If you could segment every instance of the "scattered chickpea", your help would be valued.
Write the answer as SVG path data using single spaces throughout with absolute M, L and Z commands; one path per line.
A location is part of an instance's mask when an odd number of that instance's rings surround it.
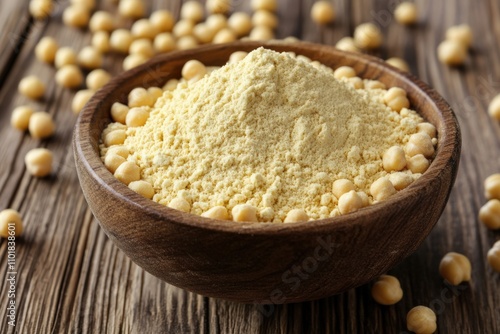
M 101 88 L 105 85 L 110 81 L 111 77 L 110 73 L 102 69 L 98 69 L 91 71 L 87 76 L 86 80 L 86 84 L 88 88 L 95 91 Z
M 51 0 L 31 0 L 29 3 L 29 11 L 30 13 L 35 19 L 42 20 L 50 16 L 53 10 L 53 1 Z
M 242 36 L 246 35 L 251 31 L 252 27 L 252 21 L 251 16 L 244 12 L 234 12 L 229 18 L 227 22 L 227 23 L 229 27 L 236 35 L 241 37 Z
M 400 58 L 396 57 L 394 57 L 387 59 L 385 62 L 397 68 L 402 71 L 406 72 L 410 72 L 410 70 L 409 66 L 406 61 Z
M 96 33 L 94 32 L 102 31 L 109 32 L 113 31 L 113 30 L 115 26 L 114 18 L 109 12 L 103 11 L 98 11 L 94 13 L 90 19 L 89 23 L 89 27 L 90 31 Z
M 115 177 L 121 182 L 127 185 L 129 185 L 131 182 L 140 180 L 140 168 L 133 162 L 127 161 L 123 163 L 116 169 L 116 170 L 114 174 Z
M 349 78 L 356 77 L 356 73 L 355 71 L 352 67 L 348 66 L 341 66 L 335 70 L 333 74 L 336 79 Z
M 110 111 L 113 121 L 118 122 L 124 125 L 126 121 L 126 117 L 129 110 L 129 107 L 121 103 L 117 102 L 115 102 L 112 106 Z
M 85 46 L 79 53 L 77 59 L 80 66 L 85 69 L 92 70 L 101 67 L 103 62 L 103 57 L 99 50 L 98 50 L 92 46 Z
M 125 130 L 116 130 L 112 131 L 107 134 L 106 135 L 104 139 L 104 144 L 108 147 L 115 145 L 119 145 L 123 144 L 127 136 Z
M 256 208 L 252 206 L 247 204 L 240 204 L 233 207 L 232 212 L 233 221 L 244 222 L 257 222 L 257 213 Z
M 472 42 L 473 38 L 472 30 L 471 29 L 469 25 L 465 24 L 460 24 L 462 25 L 453 26 L 449 28 L 446 32 L 446 39 L 449 40 L 453 40 L 458 42 L 462 44 L 467 48 L 469 48 Z
M 171 12 L 167 10 L 157 10 L 150 15 L 150 21 L 153 26 L 160 32 L 171 32 L 175 21 L 173 16 Z
M 191 36 L 183 36 L 178 39 L 177 42 L 176 48 L 180 50 L 185 50 L 195 48 L 198 46 L 198 42 L 195 37 Z
M 153 40 L 158 33 L 158 31 L 154 25 L 147 19 L 140 19 L 135 22 L 132 26 L 130 32 L 131 30 L 132 36 L 136 39 L 142 38 L 146 38 L 152 40 Z
M 497 241 L 493 246 L 488 252 L 487 255 L 487 259 L 489 264 L 495 271 L 500 272 L 500 241 Z
M 128 52 L 130 45 L 134 39 L 130 31 L 125 29 L 118 29 L 114 31 L 113 31 L 110 36 L 110 45 L 112 49 L 118 52 L 124 53 L 128 53 Z
M 377 80 L 366 80 L 365 78 L 364 82 L 365 88 L 368 89 L 384 89 L 385 91 L 386 87 L 385 84 Z
M 237 40 L 237 36 L 236 35 L 231 29 L 225 28 L 215 34 L 215 35 L 212 42 L 214 44 L 218 44 L 229 43 Z
M 431 137 L 425 132 L 418 132 L 410 136 L 409 140 L 406 146 L 406 152 L 410 157 L 420 154 L 424 155 L 427 159 L 433 156 L 435 152 Z
M 148 182 L 143 180 L 138 180 L 140 181 L 134 181 L 129 183 L 129 188 L 144 197 L 148 199 L 152 199 L 155 193 L 153 186 Z
M 178 38 L 185 36 L 192 35 L 195 23 L 190 20 L 179 20 L 174 26 L 172 31 L 174 36 Z
M 414 180 L 412 176 L 406 173 L 402 172 L 396 172 L 398 173 L 393 173 L 389 175 L 389 179 L 393 185 L 395 189 L 399 191 L 400 190 L 404 189 L 410 185 Z
M 430 164 L 428 159 L 422 154 L 418 154 L 411 157 L 411 158 L 407 160 L 407 168 L 413 173 L 424 173 L 428 168 Z
M 72 48 L 68 47 L 62 47 L 56 52 L 54 63 L 56 68 L 59 69 L 66 65 L 73 65 L 77 63 L 77 55 L 75 51 Z
M 53 135 L 55 131 L 55 125 L 53 121 L 52 116 L 46 112 L 40 111 L 32 114 L 29 120 L 28 128 L 31 136 L 34 138 L 41 139 L 47 138 Z
M 186 62 L 182 69 L 182 77 L 186 80 L 191 81 L 189 80 L 197 81 L 202 78 L 204 77 L 207 72 L 206 68 L 204 64 L 197 60 L 191 60 L 187 62 Z
M 179 84 L 179 80 L 175 79 L 169 79 L 165 84 L 162 89 L 165 91 L 172 91 L 177 88 L 178 84 Z
M 491 117 L 497 120 L 500 120 L 500 94 L 499 94 L 495 96 L 490 103 L 488 108 L 488 112 Z
M 205 22 L 205 24 L 212 29 L 215 33 L 221 30 L 222 29 L 227 27 L 227 19 L 224 15 L 220 14 L 215 14 L 208 16 Z
M 300 209 L 293 209 L 289 211 L 285 219 L 284 218 L 284 223 L 302 222 L 310 220 L 309 219 L 309 217 L 304 210 Z
M 56 72 L 55 79 L 58 84 L 63 87 L 70 88 L 77 88 L 82 84 L 83 80 L 83 75 L 80 69 L 75 65 L 65 65 Z
M 145 13 L 145 6 L 142 0 L 120 0 L 118 10 L 119 14 L 124 17 L 129 18 L 136 19 L 144 17 Z
M 399 112 L 404 108 L 409 108 L 410 104 L 406 94 L 407 94 L 406 91 L 401 88 L 397 87 L 392 87 L 385 93 L 384 98 L 384 103 L 393 110 Z
M 400 24 L 407 25 L 412 25 L 416 23 L 418 19 L 418 13 L 417 8 L 415 4 L 410 2 L 401 2 L 396 8 L 394 12 L 394 15 L 396 19 Z
M 25 159 L 25 163 L 27 171 L 33 176 L 38 177 L 44 177 L 50 174 L 52 170 L 52 164 L 53 156 L 51 151 L 47 149 L 43 148 L 36 148 L 31 150 L 26 154 Z
M 384 153 L 383 158 L 383 166 L 384 170 L 388 172 L 395 171 L 400 171 L 406 167 L 406 160 L 404 151 L 401 147 L 397 146 L 392 146 Z
M 184 212 L 189 213 L 191 209 L 191 206 L 185 199 L 178 197 L 171 200 L 168 205 L 170 208 Z
M 160 53 L 164 53 L 169 52 L 175 50 L 176 46 L 175 38 L 170 33 L 166 32 L 165 33 L 161 33 L 156 36 L 154 40 L 154 48 L 156 52 Z
M 97 50 L 102 53 L 106 53 L 110 51 L 111 47 L 110 42 L 110 37 L 108 32 L 104 31 L 97 31 L 92 35 L 91 44 Z
M 229 216 L 228 212 L 226 208 L 222 206 L 216 206 L 201 214 L 202 218 L 203 217 L 220 220 L 228 220 Z
M 278 19 L 276 15 L 272 12 L 265 10 L 258 10 L 253 13 L 251 20 L 252 24 L 254 27 L 259 26 L 263 26 L 267 27 L 271 29 L 275 29 L 278 25 Z
M 387 177 L 382 177 L 377 180 L 373 182 L 370 188 L 370 192 L 373 197 L 376 201 L 384 201 L 397 192 L 394 186 Z
M 363 200 L 355 190 L 352 190 L 343 194 L 342 194 L 338 200 L 338 206 L 339 210 L 342 215 L 347 214 L 351 212 L 353 212 L 365 206 Z
M 142 54 L 131 54 L 126 57 L 125 58 L 123 62 L 123 69 L 125 70 L 129 70 L 142 64 L 143 64 L 149 60 L 151 58 L 149 58 Z
M 85 7 L 89 10 L 93 10 L 94 9 L 96 4 L 95 5 L 95 0 L 70 0 L 71 5 L 72 4 L 76 4 L 81 5 Z
M 347 82 L 355 89 L 362 89 L 364 88 L 364 84 L 362 79 L 358 77 L 350 77 L 352 78 L 347 78 Z M 314 65 L 314 62 L 313 63 Z
M 479 219 L 487 228 L 495 230 L 500 229 L 500 200 L 496 199 L 490 199 L 486 204 L 482 206 L 479 212 Z
M 238 51 L 234 52 L 230 55 L 228 63 L 230 64 L 238 62 L 244 59 L 248 54 L 248 52 L 242 51 Z
M 439 272 L 442 277 L 451 284 L 456 286 L 463 282 L 468 282 L 471 278 L 471 264 L 468 258 L 461 254 L 453 252 L 448 252 L 442 259 L 439 266 Z
M 95 91 L 90 89 L 85 89 L 77 92 L 73 98 L 71 108 L 72 106 L 72 109 L 73 113 L 77 114 L 81 112 L 86 104 L 91 98 L 94 95 Z
M 189 0 L 182 5 L 180 15 L 181 19 L 191 20 L 191 21 L 195 22 L 199 22 L 203 19 L 204 15 L 204 9 L 201 3 L 195 0 Z
M 349 37 L 343 37 L 336 43 L 335 47 L 340 50 L 344 51 L 355 52 L 360 52 L 360 49 L 356 46 L 355 41 L 353 38 Z
M 215 33 L 206 23 L 200 23 L 196 25 L 195 25 L 193 29 L 193 36 L 201 43 L 210 43 L 214 37 Z
M 438 57 L 441 63 L 448 65 L 455 66 L 463 65 L 467 57 L 467 49 L 465 45 L 461 42 L 454 40 L 445 40 L 439 44 L 437 51 Z
M 407 329 L 418 334 L 431 334 L 435 332 L 437 328 L 436 320 L 436 315 L 433 310 L 427 307 L 423 306 L 416 306 L 409 311 L 407 315 Z
M 499 199 L 500 201 L 500 173 L 490 175 L 488 178 L 486 178 L 484 182 L 485 192 L 485 197 L 488 199 Z
M 251 0 L 251 6 L 254 11 L 261 10 L 265 10 L 273 12 L 276 11 L 277 7 L 277 0 Z
M 381 275 L 373 285 L 371 290 L 371 294 L 374 300 L 378 303 L 382 305 L 393 305 L 400 301 L 403 296 L 403 291 L 401 288 L 399 280 L 395 277 L 390 275 Z
M 87 26 L 89 22 L 90 16 L 88 8 L 80 4 L 73 4 L 66 8 L 63 12 L 62 18 L 64 25 L 72 27 L 83 28 Z
M 162 88 L 156 87 L 149 87 L 147 90 L 148 92 L 155 102 L 156 104 L 156 100 L 162 96 L 163 94 L 163 92 Z
M 28 106 L 19 106 L 14 109 L 11 115 L 10 124 L 11 122 L 12 128 L 13 127 L 19 130 L 23 131 L 27 130 L 29 125 L 29 121 L 31 117 L 34 112 L 33 108 L 32 108 Z
M 155 52 L 153 44 L 149 39 L 145 38 L 141 38 L 133 41 L 130 46 L 129 51 L 130 54 L 141 54 L 148 58 L 150 58 L 154 56 Z
M 350 180 L 344 179 L 339 179 L 335 181 L 334 180 L 332 187 L 332 192 L 338 200 L 343 194 L 344 194 L 350 191 L 355 190 L 355 186 Z
M 321 25 L 325 25 L 331 23 L 335 20 L 335 12 L 333 6 L 331 2 L 326 0 L 319 0 L 314 3 L 311 9 L 311 18 L 317 23 Z
M 155 101 L 145 88 L 141 87 L 137 87 L 132 90 L 128 95 L 128 105 L 130 108 L 146 106 L 151 107 L 154 105 Z
M 266 41 L 270 40 L 274 38 L 274 34 L 271 28 L 264 26 L 257 26 L 252 29 L 250 33 L 249 38 L 250 40 L 259 41 Z
M 0 212 L 0 237 L 7 238 L 12 237 L 18 237 L 22 234 L 23 230 L 23 225 L 22 218 L 18 211 L 11 209 L 5 209 Z
M 139 107 L 134 107 L 136 108 L 131 108 L 128 112 L 126 116 L 126 120 L 125 122 L 127 126 L 132 127 L 136 127 L 143 126 L 146 122 L 149 117 L 149 113 L 145 108 Z
M 122 145 L 114 145 L 107 150 L 106 154 L 115 154 L 120 156 L 126 159 L 128 157 L 130 153 L 127 147 L 126 147 Z
M 417 132 L 421 132 L 426 133 L 428 134 L 430 138 L 436 138 L 437 132 L 436 128 L 433 124 L 426 122 L 422 122 L 417 125 Z
M 55 39 L 49 36 L 45 36 L 40 40 L 35 48 L 35 54 L 38 59 L 43 62 L 50 64 L 54 62 L 55 56 L 58 49 L 58 45 Z
M 383 42 L 383 36 L 380 30 L 377 26 L 372 23 L 365 23 L 360 25 L 355 29 L 354 34 L 354 38 L 356 46 L 363 49 L 375 49 L 381 46 Z
M 104 163 L 105 167 L 112 173 L 114 174 L 118 167 L 121 165 L 126 162 L 126 158 L 123 157 L 119 155 L 113 153 L 109 153 L 105 155 Z
M 232 4 L 232 0 L 207 0 L 206 3 L 206 8 L 209 13 L 214 14 L 227 14 L 231 9 Z
M 19 83 L 18 87 L 18 91 L 23 95 L 31 99 L 40 99 L 44 95 L 45 91 L 45 85 L 37 76 L 31 75 L 22 79 Z

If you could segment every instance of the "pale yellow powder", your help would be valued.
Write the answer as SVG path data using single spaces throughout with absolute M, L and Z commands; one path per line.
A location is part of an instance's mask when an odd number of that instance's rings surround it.
M 333 74 L 290 55 L 261 48 L 252 52 L 240 62 L 227 65 L 211 73 L 196 83 L 184 83 L 158 100 L 144 127 L 128 128 L 125 144 L 132 152 L 127 160 L 136 162 L 142 169 L 142 178 L 153 185 L 156 193 L 153 200 L 166 205 L 175 197 L 184 197 L 191 205 L 191 213 L 200 214 L 215 206 L 225 206 L 230 213 L 234 205 L 246 203 L 257 207 L 260 221 L 282 222 L 290 209 L 304 209 L 312 219 L 326 218 L 337 213 L 337 199 L 331 194 L 333 181 L 342 178 L 352 180 L 359 190 L 368 193 L 371 182 L 387 174 L 382 167 L 382 155 L 391 146 L 404 145 L 423 119 L 414 112 L 406 109 L 400 114 L 384 105 L 382 99 L 385 90 L 356 90 L 344 82 L 334 79 Z

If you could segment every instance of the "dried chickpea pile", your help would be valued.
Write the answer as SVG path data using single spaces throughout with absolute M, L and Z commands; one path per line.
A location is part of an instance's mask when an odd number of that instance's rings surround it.
M 220 69 L 208 68 L 196 60 L 188 61 L 182 70 L 183 77 L 175 88 L 175 82 L 167 82 L 163 91 L 157 87 L 135 89 L 130 92 L 127 106 L 116 102 L 110 111 L 114 122 L 103 133 L 102 157 L 105 165 L 118 179 L 146 197 L 173 208 L 199 215 L 236 221 L 285 222 L 307 221 L 350 213 L 370 204 L 383 201 L 405 188 L 426 171 L 435 152 L 437 129 L 412 111 L 405 91 L 397 87 L 388 89 L 380 82 L 358 78 L 353 68 L 345 66 L 332 70 L 303 56 L 277 52 L 260 48 L 247 55 L 241 52 L 231 55 L 229 64 Z M 119 147 L 122 154 L 115 153 Z

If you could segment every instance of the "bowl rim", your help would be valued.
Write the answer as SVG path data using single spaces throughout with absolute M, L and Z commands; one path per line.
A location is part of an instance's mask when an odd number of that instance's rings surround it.
M 411 73 L 403 72 L 374 56 L 338 50 L 331 46 L 305 42 L 286 43 L 282 41 L 258 42 L 247 41 L 216 45 L 203 46 L 193 49 L 173 52 L 157 56 L 141 65 L 112 78 L 109 83 L 95 93 L 80 114 L 75 125 L 73 139 L 73 148 L 77 163 L 82 164 L 94 182 L 96 182 L 119 200 L 138 210 L 143 210 L 155 219 L 211 231 L 242 234 L 255 234 L 278 235 L 291 234 L 309 231 L 330 231 L 335 227 L 342 229 L 349 225 L 369 226 L 370 221 L 362 218 L 386 211 L 391 213 L 391 208 L 395 209 L 427 187 L 448 168 L 458 163 L 461 147 L 461 135 L 458 121 L 449 104 L 434 90 Z M 100 101 L 107 98 L 115 91 L 119 91 L 121 83 L 150 71 L 153 66 L 178 59 L 193 57 L 200 54 L 230 48 L 235 50 L 244 47 L 256 48 L 261 47 L 290 47 L 290 51 L 312 48 L 318 51 L 345 57 L 356 62 L 360 62 L 369 66 L 376 66 L 399 80 L 403 81 L 424 97 L 431 105 L 443 125 L 438 131 L 438 147 L 437 152 L 428 170 L 408 187 L 385 201 L 368 206 L 349 214 L 304 222 L 289 223 L 243 222 L 216 220 L 178 211 L 141 196 L 116 179 L 107 169 L 101 159 L 99 152 L 95 152 L 90 140 L 92 120 L 100 105 Z

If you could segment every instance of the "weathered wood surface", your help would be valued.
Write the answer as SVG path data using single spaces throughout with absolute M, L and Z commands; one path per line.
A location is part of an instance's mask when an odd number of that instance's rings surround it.
M 90 33 L 81 30 L 66 28 L 61 24 L 61 12 L 67 2 L 60 2 L 50 21 L 31 22 L 27 13 L 27 0 L 12 1 L 2 0 L 0 14 L 0 41 L 3 45 L 0 58 L 0 209 L 11 207 L 19 210 L 25 218 L 25 233 L 16 246 L 17 281 L 16 286 L 17 316 L 15 329 L 7 325 L 7 244 L 0 240 L 0 333 L 7 333 L 102 333 L 106 332 L 143 333 L 326 333 L 400 333 L 406 331 L 405 318 L 410 307 L 421 304 L 433 307 L 438 314 L 439 333 L 500 333 L 500 275 L 489 268 L 485 260 L 486 252 L 500 235 L 487 230 L 478 222 L 477 213 L 484 201 L 482 182 L 487 175 L 500 171 L 500 123 L 491 121 L 486 112 L 488 101 L 500 91 L 500 3 L 496 0 L 416 1 L 421 11 L 422 22 L 414 28 L 401 27 L 390 16 L 397 0 L 334 0 L 339 19 L 332 27 L 318 28 L 309 18 L 310 1 L 279 0 L 280 25 L 277 36 L 284 37 L 293 34 L 307 40 L 331 44 L 351 33 L 357 24 L 375 20 L 385 31 L 386 41 L 378 56 L 401 56 L 410 62 L 413 72 L 440 92 L 456 111 L 462 128 L 463 144 L 460 172 L 448 205 L 438 225 L 417 252 L 392 271 L 401 281 L 405 296 L 401 302 L 391 307 L 378 306 L 370 297 L 368 285 L 330 298 L 306 303 L 266 307 L 238 304 L 197 296 L 164 283 L 139 269 L 107 239 L 90 213 L 79 187 L 70 146 L 73 125 L 76 119 L 69 108 L 74 92 L 55 86 L 53 68 L 37 61 L 33 55 L 34 46 L 43 35 L 52 35 L 63 45 L 72 45 L 76 50 L 89 43 Z M 448 68 L 437 62 L 435 51 L 447 27 L 459 23 L 470 23 L 476 36 L 467 65 L 461 69 Z M 20 104 L 28 104 L 51 113 L 57 122 L 57 135 L 52 139 L 40 141 L 12 129 L 9 124 L 10 111 Z M 444 284 L 437 271 L 440 259 L 447 251 L 459 251 L 469 256 L 473 265 L 473 281 L 454 289 Z M 25 153 L 33 147 L 49 147 L 55 154 L 56 173 L 49 179 L 34 179 L 27 174 L 23 162 Z M 29 101 L 17 93 L 16 87 L 21 77 L 36 73 L 48 84 L 45 99 L 39 102 Z M 168 8 L 178 13 L 180 1 L 150 1 L 149 9 Z M 119 57 L 106 57 L 105 68 L 116 73 L 120 70 Z M 103 2 L 99 7 L 115 10 L 111 2 Z M 238 7 L 248 9 L 248 1 L 238 1 Z

